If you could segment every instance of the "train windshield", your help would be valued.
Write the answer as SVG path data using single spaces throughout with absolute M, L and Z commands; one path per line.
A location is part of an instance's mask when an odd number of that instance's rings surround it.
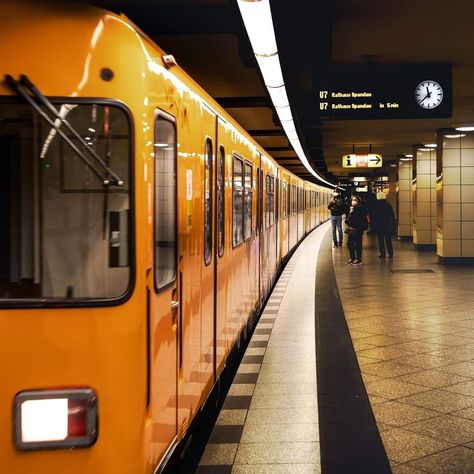
M 127 114 L 122 108 L 109 104 L 71 103 L 54 105 L 75 130 L 71 130 L 60 125 L 62 134 L 26 104 L 1 102 L 0 107 L 0 216 L 2 224 L 0 235 L 0 304 L 21 304 L 26 301 L 74 304 L 80 302 L 119 298 L 127 293 L 131 280 L 130 153 L 130 122 Z M 107 185 L 67 142 L 76 143 L 81 141 L 100 157 L 110 170 L 114 170 L 123 182 L 121 186 Z

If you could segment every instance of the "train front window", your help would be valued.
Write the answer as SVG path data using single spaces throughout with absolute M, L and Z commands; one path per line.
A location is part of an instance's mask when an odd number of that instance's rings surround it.
M 0 235 L 0 305 L 39 299 L 42 303 L 65 302 L 117 298 L 125 294 L 130 285 L 131 272 L 130 263 L 130 125 L 126 112 L 118 107 L 106 104 L 54 104 L 61 114 L 86 143 L 123 182 L 121 186 L 106 184 L 68 144 L 67 138 L 79 148 L 79 139 L 57 119 L 56 124 L 67 140 L 25 104 L 0 103 L 0 214 L 3 223 Z

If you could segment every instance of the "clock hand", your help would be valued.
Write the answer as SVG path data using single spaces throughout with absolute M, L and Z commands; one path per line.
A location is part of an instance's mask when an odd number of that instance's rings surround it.
M 424 98 L 420 100 L 420 104 L 426 99 L 431 97 L 431 93 L 427 85 L 426 87 L 427 94 Z
M 420 100 L 420 104 L 426 99 L 430 97 L 431 94 L 429 94 L 431 93 L 427 94 L 424 98 Z

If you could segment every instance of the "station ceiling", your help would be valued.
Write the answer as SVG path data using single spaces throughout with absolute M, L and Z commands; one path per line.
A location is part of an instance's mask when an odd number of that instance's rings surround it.
M 367 152 L 371 144 L 373 152 L 383 154 L 385 167 L 399 155 L 412 152 L 412 144 L 433 142 L 435 130 L 474 120 L 474 56 L 472 52 L 472 19 L 474 15 L 474 1 L 460 0 L 449 4 L 441 0 L 270 0 L 281 64 L 289 98 L 302 144 L 313 167 L 335 183 L 352 171 L 341 168 L 341 156 L 353 151 Z M 174 55 L 180 65 L 233 115 L 278 162 L 302 178 L 314 179 L 300 163 L 283 133 L 264 86 L 241 19 L 236 0 L 83 0 L 87 3 L 124 13 L 168 53 Z M 453 73 L 453 116 L 445 119 L 366 120 L 320 120 L 313 88 L 314 81 L 332 64 L 360 64 L 366 62 L 381 64 L 451 63 Z

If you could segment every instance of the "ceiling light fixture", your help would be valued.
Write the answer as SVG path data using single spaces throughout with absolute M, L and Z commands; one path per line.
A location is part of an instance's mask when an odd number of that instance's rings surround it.
M 306 169 L 319 180 L 329 186 L 336 187 L 336 185 L 327 181 L 312 168 L 305 154 L 296 131 L 282 74 L 274 30 L 269 0 L 238 0 L 238 5 L 250 42 L 266 86 L 271 99 L 283 128 L 293 149 Z
M 437 146 L 437 144 L 435 143 L 430 143 L 423 145 L 427 148 L 436 148 Z
M 474 126 L 460 126 L 455 128 L 456 131 L 465 132 L 474 131 Z
M 281 123 L 288 122 L 293 122 L 290 106 L 288 105 L 289 106 L 276 108 L 277 109 L 277 113 Z
M 413 158 L 413 154 L 405 154 L 404 156 L 407 158 Z
M 467 136 L 465 135 L 467 134 L 462 134 L 463 133 L 459 134 L 448 134 L 444 135 L 446 138 L 451 139 L 459 138 Z

